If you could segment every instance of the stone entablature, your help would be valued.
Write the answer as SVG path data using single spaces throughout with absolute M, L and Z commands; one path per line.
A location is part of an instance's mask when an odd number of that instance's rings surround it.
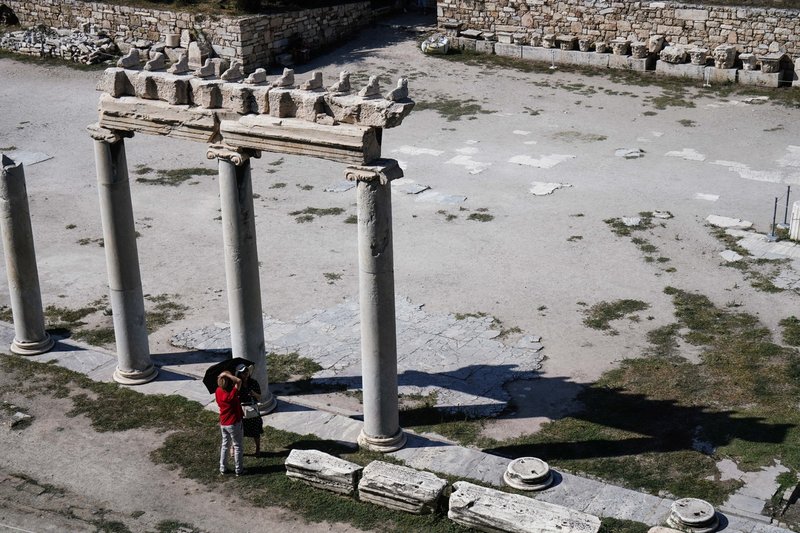
M 664 35 L 669 43 L 677 44 L 703 43 L 704 47 L 712 49 L 721 44 L 735 44 L 740 52 L 761 53 L 784 51 L 792 55 L 800 55 L 800 18 L 796 10 L 693 5 L 668 2 L 615 2 L 588 0 L 438 0 L 438 25 L 443 28 L 458 22 L 462 31 L 468 29 L 527 34 L 528 39 L 550 34 L 561 35 L 588 36 L 594 41 L 609 42 L 618 37 L 626 37 L 633 41 L 646 41 L 653 34 Z
M 368 2 L 355 2 L 334 6 L 266 15 L 256 15 L 236 17 L 207 15 L 74 0 L 1 0 L 13 10 L 23 27 L 43 25 L 55 28 L 82 29 L 106 32 L 118 42 L 141 40 L 155 42 L 162 40 L 164 35 L 178 33 L 184 30 L 203 32 L 219 57 L 241 60 L 245 71 L 250 72 L 260 66 L 266 66 L 274 62 L 276 57 L 298 46 L 313 51 L 341 40 L 372 21 L 374 11 Z

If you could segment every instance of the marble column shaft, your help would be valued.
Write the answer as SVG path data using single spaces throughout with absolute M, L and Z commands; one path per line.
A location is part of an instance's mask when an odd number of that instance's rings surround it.
M 254 377 L 259 383 L 262 393 L 259 409 L 262 414 L 270 412 L 276 405 L 276 400 L 269 390 L 264 337 L 258 256 L 250 163 L 250 154 L 212 146 L 208 152 L 208 158 L 218 158 L 221 208 L 223 231 L 225 265 L 229 312 L 232 356 L 244 358 L 255 362 Z
M 95 153 L 103 233 L 118 361 L 114 377 L 115 381 L 125 384 L 141 384 L 154 379 L 158 372 L 153 365 L 150 357 L 137 245 L 124 141 L 120 135 L 114 132 L 90 127 L 90 131 L 95 141 Z
M 364 424 L 359 440 L 359 445 L 372 450 L 386 452 L 395 450 L 404 446 L 406 438 L 399 424 L 398 387 L 392 232 L 391 191 L 390 180 L 403 176 L 394 160 L 378 160 L 370 166 L 349 167 L 345 175 L 348 179 L 357 181 L 360 318 L 361 324 L 362 376 Z
M 2 175 L 0 181 L 0 228 L 2 236 L 9 287 L 9 293 L 15 332 L 15 337 L 10 347 L 11 352 L 21 355 L 35 355 L 49 351 L 54 343 L 45 329 L 39 280 L 23 165 L 2 155 Z

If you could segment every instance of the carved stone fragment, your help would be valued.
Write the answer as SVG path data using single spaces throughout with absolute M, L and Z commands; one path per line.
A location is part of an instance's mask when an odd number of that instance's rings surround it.
M 126 68 L 133 68 L 138 67 L 141 61 L 139 54 L 139 50 L 136 48 L 131 48 L 129 52 L 124 56 L 119 59 L 117 63 L 117 67 Z
M 542 46 L 542 35 L 541 35 L 537 33 L 536 34 L 532 34 L 530 37 L 530 42 L 531 46 L 538 47 Z
M 298 480 L 318 488 L 352 496 L 355 492 L 359 475 L 363 468 L 359 465 L 316 450 L 305 450 L 293 449 L 285 461 L 285 465 L 288 477 Z
M 533 457 L 522 457 L 514 460 L 510 462 L 504 475 L 504 480 L 506 484 L 514 488 L 527 491 L 541 490 L 550 486 L 553 481 L 553 474 L 548 464 L 543 460 Z
M 175 48 L 180 46 L 180 34 L 164 34 L 164 41 L 167 47 Z
M 273 87 L 288 88 L 294 86 L 294 69 L 284 68 L 282 75 L 273 82 L 272 85 Z
M 659 58 L 666 63 L 677 64 L 681 64 L 686 62 L 687 54 L 685 47 L 678 45 L 671 45 L 664 48 L 660 53 Z
M 222 82 L 218 80 L 206 80 L 198 78 L 191 78 L 190 83 L 192 94 L 193 103 L 197 106 L 207 109 L 216 109 L 222 107 L 222 95 L 221 90 Z
M 244 83 L 253 85 L 266 83 L 267 77 L 266 70 L 262 68 L 258 68 L 245 79 Z
M 405 78 L 400 78 L 397 82 L 396 88 L 391 91 L 384 97 L 388 100 L 396 102 L 408 99 L 408 80 Z
M 117 97 L 135 94 L 133 86 L 128 77 L 124 69 L 120 68 L 109 68 L 104 71 L 99 80 L 96 89 L 103 92 L 107 93 L 113 97 Z
M 575 49 L 578 39 L 575 35 L 558 35 L 556 40 L 561 50 L 565 50 L 567 51 Z
M 716 47 L 713 52 L 713 56 L 716 69 L 730 69 L 734 67 L 736 58 L 736 47 L 732 45 L 724 44 Z
M 453 484 L 454 491 L 450 497 L 448 517 L 456 523 L 482 531 L 500 531 L 512 533 L 544 532 L 575 533 L 599 533 L 601 523 L 598 517 L 524 496 L 478 486 L 464 481 L 459 481 Z
M 150 71 L 155 71 L 164 70 L 166 67 L 166 57 L 164 53 L 157 53 L 145 64 L 144 69 Z
M 379 81 L 378 76 L 370 76 L 368 83 L 364 88 L 359 91 L 358 95 L 365 98 L 381 96 Z
M 393 509 L 418 514 L 428 514 L 434 512 L 438 505 L 438 501 L 447 482 L 431 473 L 419 471 L 403 466 L 377 461 L 373 461 L 364 469 L 362 478 L 358 485 L 359 499 Z
M 599 41 L 595 43 L 595 52 L 598 53 L 606 53 L 608 49 L 608 44 L 603 41 Z
M 221 87 L 222 103 L 222 107 L 228 111 L 241 115 L 245 115 L 256 110 L 255 102 L 253 101 L 251 88 L 246 85 L 239 83 L 223 83 Z
M 634 42 L 630 44 L 631 50 L 631 56 L 635 59 L 645 59 L 649 56 L 649 52 L 647 43 L 641 42 Z
M 648 53 L 658 54 L 664 48 L 665 42 L 665 37 L 662 35 L 652 35 L 648 40 Z
M 312 73 L 312 78 L 306 81 L 302 84 L 300 88 L 307 91 L 314 91 L 323 89 L 323 77 L 322 72 L 316 71 Z
M 133 84 L 136 96 L 143 99 L 158 99 L 158 90 L 153 73 L 146 71 L 141 71 L 131 77 Z
M 188 54 L 184 53 L 183 52 L 177 62 L 170 66 L 167 72 L 174 74 L 183 74 L 189 72 L 190 70 L 188 63 Z
M 240 80 L 245 77 L 242 68 L 242 64 L 239 60 L 234 60 L 231 65 L 220 77 L 222 80 L 229 81 L 235 81 Z
M 555 48 L 556 46 L 556 35 L 554 34 L 545 34 L 542 38 L 542 46 L 546 48 Z
M 755 55 L 751 53 L 744 53 L 739 55 L 739 58 L 742 62 L 742 66 L 743 70 L 749 71 L 756 70 L 757 63 L 757 59 Z
M 212 63 L 210 59 L 207 59 L 203 65 L 195 70 L 194 75 L 200 78 L 207 78 L 215 75 L 214 69 L 214 65 Z M 188 55 L 187 58 L 188 61 Z
M 350 73 L 347 71 L 342 71 L 339 75 L 339 80 L 330 87 L 329 86 L 329 91 L 333 93 L 341 93 L 345 94 L 350 92 L 351 88 L 350 81 Z
M 593 44 L 594 44 L 592 39 L 588 38 L 580 38 L 578 41 L 578 47 L 581 52 L 590 52 Z
M 785 55 L 779 52 L 775 53 L 761 56 L 759 60 L 761 67 L 761 71 L 764 73 L 779 73 L 781 69 L 781 63 L 784 59 Z
M 708 49 L 704 48 L 690 48 L 688 52 L 690 59 L 691 64 L 696 65 L 700 65 L 705 66 L 707 62 L 708 54 Z
M 712 533 L 719 527 L 719 520 L 713 506 L 704 500 L 693 498 L 684 498 L 675 501 L 671 507 L 670 514 L 667 520 L 667 525 L 688 533 Z
M 628 55 L 630 46 L 630 41 L 627 39 L 618 37 L 610 41 L 611 50 L 614 55 L 619 55 L 623 56 Z

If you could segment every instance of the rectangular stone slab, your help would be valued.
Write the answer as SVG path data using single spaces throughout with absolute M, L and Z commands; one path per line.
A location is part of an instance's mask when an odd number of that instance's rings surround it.
M 478 486 L 467 482 L 459 481 L 453 484 L 454 491 L 450 497 L 448 517 L 456 523 L 481 531 L 490 532 L 525 533 L 598 533 L 601 523 L 598 517 L 549 503 L 539 501 L 529 497 Z
M 304 450 L 292 449 L 285 462 L 288 477 L 299 480 L 315 487 L 334 492 L 349 495 L 354 495 L 356 489 L 358 477 L 363 468 L 359 465 L 333 456 L 317 450 Z
M 358 487 L 360 500 L 369 502 L 393 509 L 418 514 L 426 514 L 433 513 L 438 505 L 438 501 L 447 482 L 431 473 L 417 470 L 403 466 L 377 461 L 373 461 L 364 469 L 362 478 Z
M 170 136 L 203 143 L 213 142 L 217 129 L 217 112 L 195 107 L 172 105 L 159 100 L 146 100 L 135 97 L 127 97 L 115 98 L 103 93 L 100 98 L 99 113 L 99 125 L 110 130 L 132 131 L 146 134 Z
M 312 156 L 352 164 L 364 164 L 379 158 L 381 151 L 376 129 L 345 124 L 333 126 L 325 126 L 295 118 L 278 118 L 262 115 L 246 115 L 237 120 L 223 120 L 220 125 L 220 132 L 225 142 L 231 146 L 280 153 Z

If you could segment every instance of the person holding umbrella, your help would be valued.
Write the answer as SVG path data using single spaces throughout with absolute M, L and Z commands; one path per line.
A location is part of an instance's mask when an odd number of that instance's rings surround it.
M 217 378 L 217 388 L 215 392 L 215 398 L 219 408 L 220 427 L 222 436 L 219 470 L 221 475 L 227 472 L 227 464 L 228 448 L 232 446 L 234 455 L 235 473 L 237 477 L 244 473 L 243 462 L 243 412 L 239 392 L 243 381 L 226 370 L 220 373 Z
M 253 365 L 239 364 L 236 369 L 236 376 L 241 379 L 241 385 L 239 391 L 240 399 L 243 406 L 245 406 L 245 417 L 243 420 L 243 433 L 244 437 L 250 437 L 254 439 L 255 443 L 255 456 L 260 456 L 260 442 L 263 432 L 263 426 L 261 418 L 258 412 L 257 402 L 261 399 L 261 392 L 260 387 L 257 381 L 251 378 Z

